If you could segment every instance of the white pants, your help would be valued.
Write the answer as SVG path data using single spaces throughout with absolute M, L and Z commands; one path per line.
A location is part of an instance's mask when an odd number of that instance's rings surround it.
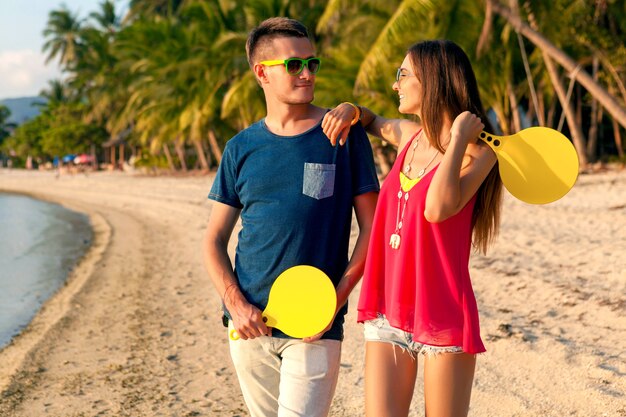
M 235 367 L 244 399 L 252 417 L 326 417 L 329 412 L 338 377 L 341 352 L 341 342 L 336 340 L 321 340 L 311 343 L 306 343 L 298 339 L 287 339 L 264 336 L 249 340 L 229 340 L 231 356 Z M 231 322 L 229 331 L 233 328 Z

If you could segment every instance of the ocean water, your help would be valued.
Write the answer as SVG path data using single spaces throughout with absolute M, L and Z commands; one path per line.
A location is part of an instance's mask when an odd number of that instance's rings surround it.
M 0 193 L 0 349 L 4 346 L 30 322 L 45 301 L 63 286 L 69 273 L 76 263 L 89 247 L 92 237 L 92 231 L 87 216 L 67 209 L 59 205 L 38 200 L 23 195 Z

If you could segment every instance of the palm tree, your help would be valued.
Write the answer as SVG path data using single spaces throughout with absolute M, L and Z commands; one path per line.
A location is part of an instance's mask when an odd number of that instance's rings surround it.
M 194 17 L 191 29 L 197 32 L 198 53 L 202 54 L 211 71 L 210 80 L 214 86 L 206 91 L 223 92 L 223 104 L 213 109 L 211 113 L 226 120 L 239 130 L 262 117 L 265 111 L 265 104 L 262 93 L 248 67 L 245 52 L 245 43 L 250 29 L 266 18 L 277 16 L 295 16 L 312 30 L 324 10 L 327 1 L 309 0 L 303 9 L 302 3 L 288 0 L 270 1 L 257 0 L 247 1 L 214 1 L 187 0 L 182 12 Z M 209 96 L 199 101 L 206 102 Z M 223 87 L 228 87 L 224 93 Z
M 44 52 L 49 51 L 46 61 L 47 62 L 58 57 L 61 66 L 65 69 L 70 69 L 76 62 L 78 58 L 78 49 L 81 26 L 82 22 L 77 15 L 69 11 L 63 4 L 59 10 L 53 10 L 49 13 L 47 23 L 43 33 L 46 39 L 47 39 L 43 47 Z
M 189 1 L 181 11 L 181 19 L 189 30 L 190 49 L 187 59 L 180 63 L 189 75 L 188 82 L 189 98 L 180 119 L 182 129 L 188 130 L 190 140 L 195 145 L 199 156 L 205 137 L 208 141 L 210 149 L 217 163 L 221 161 L 222 154 L 217 132 L 220 125 L 225 125 L 221 117 L 228 118 L 222 111 L 222 102 L 225 106 L 230 100 L 224 93 L 234 79 L 247 70 L 244 51 L 245 41 L 244 33 L 233 31 L 238 19 L 233 16 L 243 15 L 243 8 L 235 4 L 231 9 L 225 9 L 219 2 L 207 2 Z M 203 168 L 207 167 L 202 160 Z M 254 103 L 253 99 L 248 103 Z
M 119 112 L 128 95 L 124 87 L 124 74 L 120 74 L 116 58 L 113 52 L 116 35 L 121 28 L 120 24 L 121 18 L 116 12 L 114 3 L 110 0 L 104 0 L 100 5 L 100 10 L 89 14 L 91 21 L 81 32 L 81 54 L 74 81 L 75 87 L 83 91 L 88 100 L 89 106 L 87 114 L 87 121 L 96 121 L 103 124 L 114 114 Z
M 497 0 L 487 0 L 490 2 L 494 12 L 502 17 L 516 30 L 537 46 L 547 60 L 546 61 L 553 78 L 555 82 L 558 77 L 555 73 L 556 69 L 550 66 L 550 61 L 553 60 L 560 64 L 577 81 L 607 110 L 620 125 L 626 128 L 626 109 L 618 103 L 614 96 L 610 94 L 591 77 L 585 70 L 580 67 L 578 63 L 544 36 L 521 19 L 519 15 L 514 14 L 511 10 L 503 6 Z M 585 146 L 583 138 L 574 138 L 581 165 L 585 165 L 587 159 Z M 568 103 L 563 103 L 564 108 L 567 112 L 571 112 L 567 107 Z M 577 128 L 575 126 L 572 133 L 577 132 Z M 568 119 L 573 119 L 573 115 L 569 115 Z M 559 89 L 555 84 L 555 88 Z
M 334 61 L 324 67 L 325 74 L 319 76 L 319 87 L 329 98 L 338 97 L 332 93 L 339 79 L 339 92 L 344 84 L 345 73 L 354 73 L 356 77 L 347 83 L 354 87 L 350 93 L 361 103 L 391 117 L 398 117 L 396 99 L 391 87 L 395 70 L 410 45 L 423 39 L 444 38 L 453 40 L 462 46 L 473 61 L 485 105 L 494 109 L 503 128 L 510 131 L 509 120 L 514 118 L 517 106 L 510 103 L 518 101 L 519 81 L 514 78 L 520 60 L 509 51 L 511 40 L 496 48 L 492 48 L 479 57 L 474 51 L 480 32 L 481 19 L 484 13 L 484 7 L 481 1 L 445 1 L 441 0 L 401 1 L 390 1 L 372 0 L 365 3 L 348 5 L 342 0 L 331 0 L 318 26 L 318 32 L 335 38 L 328 50 Z M 323 76 L 332 71 L 331 81 L 326 83 Z M 373 140 L 375 153 L 379 153 L 378 144 Z
M 46 99 L 44 106 L 49 107 L 54 107 L 61 104 L 66 103 L 70 101 L 70 92 L 68 87 L 62 80 L 58 79 L 53 79 L 48 81 L 48 88 L 44 89 L 39 92 L 39 96 L 40 96 Z
M 97 28 L 101 30 L 110 34 L 114 34 L 120 28 L 121 22 L 121 17 L 117 15 L 115 7 L 115 3 L 111 0 L 105 0 L 99 4 L 100 10 L 89 14 L 90 18 L 97 23 Z
M 85 121 L 105 123 L 110 134 L 115 135 L 132 125 L 135 137 L 154 151 L 169 154 L 172 144 L 179 155 L 179 166 L 184 166 L 185 146 L 195 149 L 200 166 L 207 170 L 211 159 L 220 160 L 223 143 L 235 131 L 246 127 L 266 113 L 262 92 L 247 64 L 244 45 L 250 28 L 265 18 L 278 15 L 293 16 L 315 30 L 312 34 L 324 62 L 316 90 L 316 105 L 333 106 L 342 101 L 353 100 L 391 117 L 397 116 L 397 102 L 391 87 L 394 72 L 408 46 L 421 39 L 447 38 L 461 44 L 472 60 L 485 106 L 493 109 L 504 133 L 520 129 L 522 122 L 518 107 L 525 107 L 540 120 L 550 108 L 548 123 L 556 125 L 553 115 L 558 111 L 556 89 L 566 110 L 570 112 L 569 131 L 581 130 L 581 115 L 566 108 L 568 92 L 556 67 L 549 71 L 548 57 L 562 65 L 563 55 L 577 57 L 574 66 L 589 67 L 597 61 L 594 84 L 604 83 L 612 94 L 619 92 L 626 101 L 623 72 L 626 67 L 626 47 L 614 38 L 623 39 L 626 31 L 618 25 L 626 18 L 607 18 L 624 12 L 612 3 L 597 0 L 593 9 L 580 2 L 554 1 L 549 7 L 538 0 L 525 0 L 523 12 L 510 11 L 495 0 L 370 0 L 356 3 L 345 0 L 307 0 L 306 5 L 290 0 L 156 0 L 132 0 L 123 26 L 115 12 L 114 0 L 103 0 L 85 24 L 65 8 L 51 12 L 46 30 L 48 59 L 59 58 L 68 74 L 64 97 L 87 102 Z M 607 22 L 585 32 L 586 38 L 558 28 L 587 24 L 585 13 Z M 588 101 L 596 100 L 597 107 L 584 112 L 593 115 L 591 125 L 600 124 L 603 107 L 612 114 L 605 101 L 593 94 Z M 373 139 L 374 150 L 381 165 L 394 151 Z M 578 151 L 591 154 L 595 146 L 591 140 Z M 583 95 L 574 91 L 572 96 L 581 108 Z M 576 142 L 585 144 L 583 134 L 573 133 Z M 615 129 L 618 149 L 622 148 L 619 129 Z M 584 71 L 579 70 L 574 79 L 580 80 Z M 529 23 L 520 18 L 524 13 Z
M 165 18 L 173 16 L 178 12 L 178 10 L 183 4 L 184 0 L 131 0 L 129 4 L 129 10 L 124 19 L 125 22 L 130 22 L 138 19 L 145 18 L 149 19 L 157 17 L 160 18 Z
M 176 125 L 176 104 L 178 99 L 171 85 L 173 63 L 177 63 L 175 50 L 181 34 L 168 19 L 155 22 L 142 19 L 134 22 L 121 30 L 116 38 L 115 45 L 118 72 L 126 75 L 125 88 L 128 96 L 119 112 L 114 113 L 109 121 L 109 127 L 113 135 L 122 131 L 132 125 L 140 143 L 148 146 L 152 153 L 158 153 L 178 136 L 179 132 Z

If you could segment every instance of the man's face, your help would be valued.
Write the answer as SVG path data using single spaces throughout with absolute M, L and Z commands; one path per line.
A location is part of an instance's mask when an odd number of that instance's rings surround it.
M 313 101 L 314 91 L 315 75 L 310 72 L 306 65 L 298 75 L 289 75 L 284 65 L 261 65 L 258 61 L 255 65 L 255 72 L 268 99 L 272 99 L 285 104 L 306 104 Z M 300 58 L 305 59 L 313 57 L 315 52 L 313 47 L 308 38 L 285 37 L 279 37 L 272 40 L 271 45 L 268 49 L 270 56 L 259 57 L 259 61 L 272 60 L 284 60 L 290 58 Z

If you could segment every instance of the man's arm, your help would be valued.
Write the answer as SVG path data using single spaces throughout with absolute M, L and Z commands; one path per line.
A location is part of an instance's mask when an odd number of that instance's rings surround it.
M 268 329 L 262 319 L 262 312 L 257 308 L 249 303 L 241 291 L 234 273 L 227 250 L 230 237 L 240 213 L 240 209 L 213 200 L 213 207 L 205 235 L 203 256 L 206 269 L 210 277 L 232 318 L 233 324 L 240 338 L 246 340 L 268 334 Z
M 350 261 L 339 282 L 336 289 L 337 297 L 337 306 L 335 314 L 345 305 L 351 292 L 363 275 L 374 214 L 378 196 L 377 192 L 372 191 L 359 195 L 354 198 L 354 207 L 359 229 L 359 234 Z M 302 339 L 308 342 L 316 341 L 321 338 L 324 333 L 332 326 L 332 320 L 328 327 L 318 334 L 309 338 Z

